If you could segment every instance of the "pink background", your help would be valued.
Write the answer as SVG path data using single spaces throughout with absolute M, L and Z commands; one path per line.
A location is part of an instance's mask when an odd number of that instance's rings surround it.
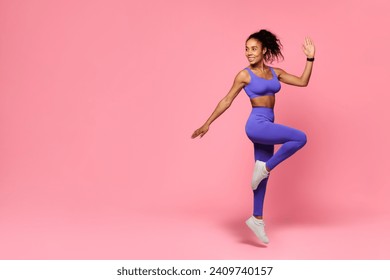
M 390 154 L 388 70 L 390 42 L 387 0 L 320 2 L 306 1 L 145 1 L 53 1 L 47 0 L 27 1 L 1 0 L 0 8 L 0 259 L 390 259 L 389 158 Z M 300 47 L 305 36 L 310 34 L 317 48 L 314 70 L 309 86 L 305 88 L 282 85 L 275 109 L 276 121 L 307 132 L 308 143 L 301 151 L 275 169 L 270 180 L 265 205 L 267 229 L 271 242 L 267 248 L 260 245 L 243 222 L 252 214 L 252 193 L 250 184 L 253 162 L 253 148 L 243 129 L 251 108 L 248 98 L 242 90 L 230 109 L 212 124 L 209 132 L 201 139 L 190 139 L 191 133 L 207 119 L 219 101 L 229 90 L 237 73 L 248 65 L 244 52 L 246 37 L 264 27 L 278 35 L 284 46 L 285 61 L 275 65 L 300 76 L 306 59 Z

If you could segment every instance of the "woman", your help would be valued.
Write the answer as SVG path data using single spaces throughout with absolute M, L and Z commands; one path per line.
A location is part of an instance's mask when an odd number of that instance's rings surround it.
M 270 172 L 280 163 L 292 155 L 306 144 L 306 134 L 296 129 L 274 123 L 274 115 L 275 95 L 281 88 L 280 82 L 296 86 L 308 86 L 312 70 L 315 52 L 315 47 L 310 38 L 306 38 L 302 47 L 307 59 L 303 74 L 299 77 L 288 73 L 280 68 L 272 67 L 266 64 L 283 57 L 281 50 L 282 46 L 278 38 L 272 33 L 263 29 L 247 37 L 246 43 L 246 55 L 250 65 L 237 74 L 232 87 L 228 93 L 218 104 L 216 108 L 204 125 L 199 128 L 192 134 L 192 138 L 203 137 L 207 132 L 211 123 L 229 108 L 235 98 L 243 88 L 250 99 L 252 110 L 245 128 L 247 136 L 254 144 L 255 162 L 251 185 L 254 192 L 254 206 L 253 215 L 245 222 L 249 227 L 263 243 L 268 244 L 269 240 L 265 232 L 265 224 L 263 220 L 263 205 L 266 187 Z M 279 150 L 274 154 L 274 144 L 282 144 Z

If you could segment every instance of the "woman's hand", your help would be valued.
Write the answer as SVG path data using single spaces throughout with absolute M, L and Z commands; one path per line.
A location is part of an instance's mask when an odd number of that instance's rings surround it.
M 314 44 L 310 38 L 309 37 L 305 37 L 305 40 L 303 45 L 302 46 L 303 50 L 305 54 L 308 58 L 313 58 L 315 54 L 315 48 Z
M 202 138 L 207 132 L 209 128 L 209 125 L 205 124 L 203 126 L 198 129 L 192 134 L 191 138 L 195 138 L 200 135 L 200 138 Z

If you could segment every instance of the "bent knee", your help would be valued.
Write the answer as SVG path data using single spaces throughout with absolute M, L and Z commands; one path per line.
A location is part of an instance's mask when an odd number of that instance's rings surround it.
M 301 132 L 300 136 L 298 142 L 299 140 L 299 145 L 301 149 L 307 142 L 307 137 L 305 133 Z

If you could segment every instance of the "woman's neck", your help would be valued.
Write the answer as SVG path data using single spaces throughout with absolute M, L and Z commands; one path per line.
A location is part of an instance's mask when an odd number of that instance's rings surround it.
M 251 65 L 251 68 L 257 70 L 261 72 L 265 72 L 268 68 L 264 63 L 265 62 L 261 61 L 255 64 Z

